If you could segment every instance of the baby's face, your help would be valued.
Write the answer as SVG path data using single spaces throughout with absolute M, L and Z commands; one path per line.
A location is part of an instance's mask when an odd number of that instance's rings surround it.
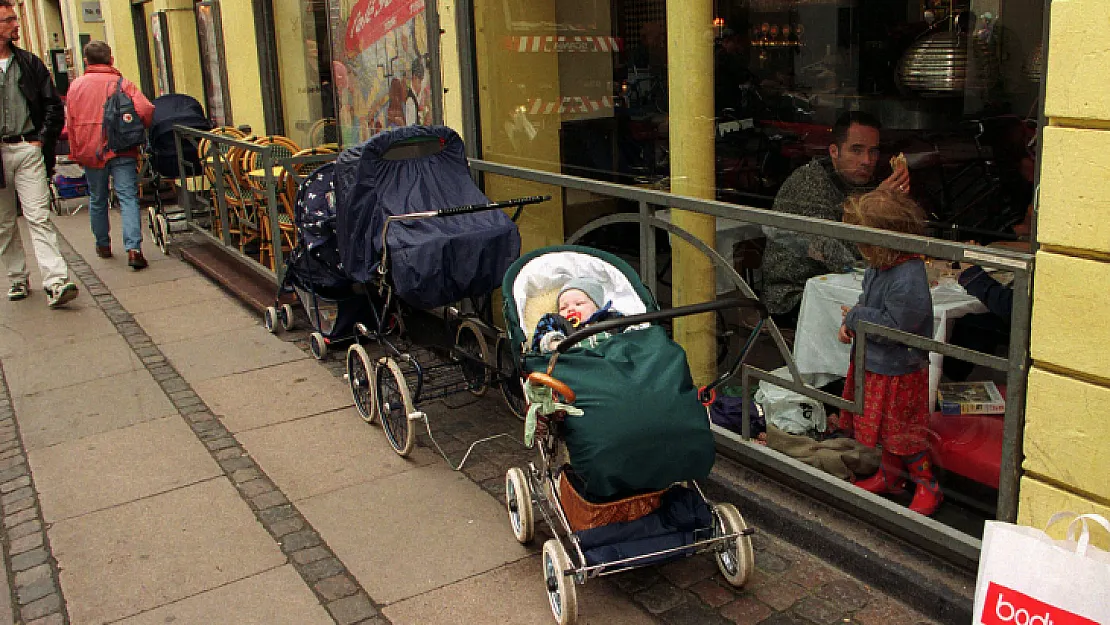
M 558 314 L 569 321 L 576 326 L 588 319 L 599 309 L 588 296 L 583 292 L 577 289 L 571 289 L 563 293 L 558 299 Z

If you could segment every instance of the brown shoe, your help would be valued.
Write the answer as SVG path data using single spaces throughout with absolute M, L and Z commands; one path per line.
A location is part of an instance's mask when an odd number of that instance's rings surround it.
M 112 257 L 112 252 L 110 244 L 109 246 L 96 246 L 96 254 L 98 257 L 107 259 Z
M 146 268 L 148 265 L 147 261 L 140 250 L 128 250 L 128 265 L 136 271 Z

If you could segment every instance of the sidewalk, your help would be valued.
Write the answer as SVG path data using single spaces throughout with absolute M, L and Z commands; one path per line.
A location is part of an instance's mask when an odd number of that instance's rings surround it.
M 96 258 L 85 212 L 55 219 L 82 292 L 67 310 L 49 311 L 34 275 L 32 298 L 22 302 L 0 301 L 0 506 L 3 512 L 5 560 L 17 624 L 105 623 L 414 624 L 545 624 L 553 622 L 544 592 L 536 544 L 526 549 L 513 540 L 501 500 L 505 468 L 529 459 L 531 454 L 506 443 L 480 448 L 463 473 L 453 472 L 423 439 L 408 461 L 395 456 L 378 427 L 365 425 L 353 407 L 337 356 L 322 365 L 309 357 L 304 332 L 271 337 L 254 315 L 187 265 L 146 245 L 150 268 L 136 273 L 127 268 L 124 254 L 108 260 Z M 861 625 L 934 623 L 920 614 L 765 532 L 757 534 L 757 574 L 740 593 L 725 586 L 709 556 L 588 583 L 579 587 L 580 623 L 857 623 Z M 457 460 L 468 441 L 521 426 L 493 396 L 451 409 L 435 402 L 425 406 L 443 448 Z M 0 604 L 0 625 L 14 613 Z

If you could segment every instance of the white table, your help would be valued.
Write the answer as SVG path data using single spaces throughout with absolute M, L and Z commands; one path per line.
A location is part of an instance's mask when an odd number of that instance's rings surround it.
M 817 374 L 827 382 L 832 377 L 846 377 L 852 345 L 840 343 L 837 337 L 842 321 L 841 306 L 851 307 L 857 304 L 862 293 L 863 272 L 854 272 L 845 274 L 831 274 L 814 277 L 807 281 L 803 294 L 795 338 L 794 357 L 801 374 Z M 977 299 L 969 295 L 956 282 L 946 281 L 932 289 L 934 316 L 934 340 L 946 342 L 954 320 L 965 315 L 986 312 L 986 307 Z M 935 397 L 941 373 L 943 358 L 940 354 L 930 353 L 930 397 Z
M 715 249 L 731 266 L 735 266 L 733 257 L 735 245 L 739 242 L 758 238 L 763 236 L 762 228 L 758 225 L 731 219 L 718 217 L 715 221 L 715 230 L 716 234 Z M 714 265 L 716 269 L 716 291 L 718 295 L 735 290 L 735 286 L 724 268 Z M 671 209 L 664 209 L 656 212 L 655 216 L 664 222 L 671 223 Z

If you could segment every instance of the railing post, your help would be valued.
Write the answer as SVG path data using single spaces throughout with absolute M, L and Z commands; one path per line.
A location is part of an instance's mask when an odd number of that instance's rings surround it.
M 641 274 L 643 283 L 657 300 L 659 296 L 657 288 L 657 264 L 655 240 L 655 229 L 645 220 L 641 220 L 639 225 Z M 655 211 L 649 203 L 642 201 L 639 204 L 640 215 L 647 218 L 654 217 Z
M 179 204 L 183 205 L 185 213 L 186 223 L 192 223 L 192 199 L 185 186 L 186 182 L 186 178 L 184 156 L 182 145 L 182 134 L 176 127 L 173 134 L 179 172 L 178 196 Z M 156 188 L 154 192 L 158 194 L 161 190 Z M 167 231 L 163 236 L 169 236 Z
M 278 219 L 280 209 L 277 205 L 276 182 L 274 175 L 274 162 L 272 146 L 268 145 L 262 148 L 262 156 L 264 175 L 265 193 L 272 247 L 272 259 L 274 263 L 274 268 L 279 284 L 283 278 L 284 270 L 284 255 L 281 248 L 282 236 Z

